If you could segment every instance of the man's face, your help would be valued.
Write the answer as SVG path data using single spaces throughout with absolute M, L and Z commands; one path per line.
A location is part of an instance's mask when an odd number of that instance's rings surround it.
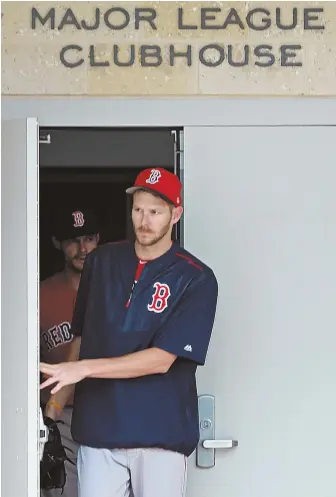
M 142 191 L 136 191 L 133 196 L 132 218 L 134 230 L 137 242 L 141 245 L 146 246 L 154 245 L 165 237 L 170 238 L 173 225 L 178 221 L 182 213 L 182 207 L 174 208 L 162 199 L 148 192 Z
M 99 234 L 94 234 L 92 235 L 80 236 L 72 239 L 61 241 L 61 248 L 64 254 L 66 266 L 76 272 L 81 272 L 83 268 L 85 259 L 88 254 L 97 247 L 99 240 Z

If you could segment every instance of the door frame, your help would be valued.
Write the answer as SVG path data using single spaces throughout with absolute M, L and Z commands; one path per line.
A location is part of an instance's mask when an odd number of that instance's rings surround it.
M 336 124 L 336 96 L 321 98 L 310 97 L 240 98 L 236 97 L 228 98 L 138 98 L 134 97 L 124 98 L 108 98 L 70 97 L 2 97 L 2 119 L 33 116 L 38 118 L 40 127 L 62 126 L 67 127 L 96 127 L 100 126 L 117 127 L 152 127 L 217 126 L 251 126 L 320 125 L 324 126 Z
M 39 378 L 39 355 L 38 306 L 39 288 L 37 276 L 39 272 L 38 255 L 38 126 L 36 118 L 2 120 L 4 145 L 2 152 L 3 161 L 1 174 L 2 212 L 1 216 L 2 250 L 2 276 L 1 285 L 2 301 L 1 332 L 2 360 L 1 369 L 3 378 L 2 382 L 1 401 L 4 406 L 2 410 L 2 472 L 1 491 L 8 496 L 37 497 L 39 490 L 40 437 Z M 15 370 L 11 374 L 11 380 L 5 379 L 10 374 L 9 370 Z

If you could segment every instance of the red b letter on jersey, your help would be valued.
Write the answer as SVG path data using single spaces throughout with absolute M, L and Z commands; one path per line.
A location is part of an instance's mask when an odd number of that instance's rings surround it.
M 166 284 L 162 284 L 157 282 L 153 284 L 155 291 L 152 297 L 152 303 L 147 305 L 148 310 L 156 313 L 160 313 L 164 311 L 168 306 L 168 302 L 167 304 L 168 299 L 171 295 L 169 286 Z

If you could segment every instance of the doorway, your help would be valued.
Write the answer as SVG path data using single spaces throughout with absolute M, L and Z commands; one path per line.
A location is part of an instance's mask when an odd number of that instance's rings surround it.
M 53 222 L 60 206 L 72 206 L 77 203 L 93 210 L 97 217 L 100 228 L 100 244 L 132 238 L 133 232 L 130 216 L 130 199 L 125 193 L 126 188 L 133 184 L 138 173 L 143 169 L 150 167 L 163 167 L 180 175 L 181 170 L 180 151 L 180 128 L 98 128 L 40 128 L 40 164 L 39 183 L 40 227 L 40 282 L 63 268 L 62 254 L 54 248 L 51 239 L 53 232 Z M 175 240 L 180 240 L 180 227 L 176 226 L 173 235 Z

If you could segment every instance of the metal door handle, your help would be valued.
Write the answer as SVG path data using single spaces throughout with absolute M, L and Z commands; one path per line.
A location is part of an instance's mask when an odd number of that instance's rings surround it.
M 202 444 L 205 449 L 230 449 L 234 447 L 238 446 L 238 441 L 234 440 L 224 440 L 216 439 L 214 440 L 204 440 L 203 439 Z
M 202 395 L 198 397 L 200 436 L 199 442 L 196 451 L 196 463 L 198 467 L 205 468 L 211 468 L 215 466 L 215 453 L 216 449 L 231 449 L 238 446 L 238 441 L 229 439 L 216 439 L 215 426 L 215 400 L 214 396 L 208 395 Z

